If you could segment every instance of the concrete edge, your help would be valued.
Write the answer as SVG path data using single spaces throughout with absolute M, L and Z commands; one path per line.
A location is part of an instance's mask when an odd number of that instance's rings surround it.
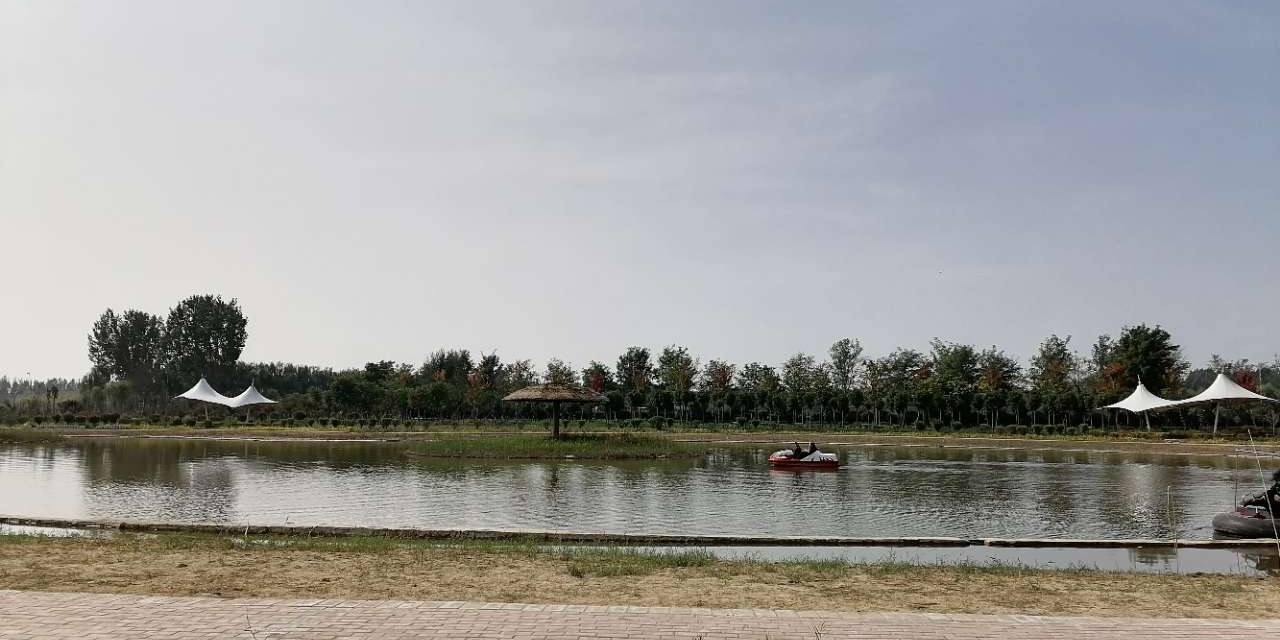
M 645 534 L 624 534 L 601 532 L 572 532 L 525 530 L 433 529 L 321 526 L 159 522 L 155 521 L 51 518 L 0 515 L 0 524 L 84 530 L 108 530 L 133 532 L 274 535 L 312 537 L 392 537 L 437 540 L 479 539 L 563 543 L 585 543 L 672 546 L 811 546 L 878 547 L 962 547 L 975 546 L 1041 548 L 1251 548 L 1276 546 L 1275 539 L 1235 539 L 1213 540 L 1187 539 L 1078 539 L 1024 538 L 890 537 L 685 535 Z

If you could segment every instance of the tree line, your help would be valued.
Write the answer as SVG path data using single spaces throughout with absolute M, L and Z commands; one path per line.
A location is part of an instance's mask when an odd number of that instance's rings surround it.
M 105 311 L 89 330 L 88 347 L 92 370 L 56 403 L 2 401 L 8 414 L 112 412 L 139 417 L 191 412 L 189 403 L 170 399 L 204 375 L 218 390 L 240 390 L 253 381 L 264 394 L 282 401 L 261 414 L 301 420 L 328 419 L 358 420 L 493 419 L 540 417 L 542 407 L 502 403 L 505 394 L 538 381 L 582 384 L 605 395 L 605 404 L 572 409 L 580 419 L 702 422 L 773 423 L 947 428 L 1052 425 L 1098 428 L 1137 425 L 1128 414 L 1095 410 L 1128 395 L 1140 379 L 1152 392 L 1169 398 L 1185 397 L 1206 388 L 1218 371 L 1228 374 L 1245 387 L 1273 396 L 1280 392 L 1280 361 L 1257 363 L 1214 356 L 1206 366 L 1193 370 L 1168 332 L 1160 326 L 1125 326 L 1114 336 L 1100 335 L 1082 355 L 1068 336 L 1048 335 L 1025 365 L 1001 349 L 933 339 L 926 350 L 900 348 L 880 357 L 868 357 L 858 339 L 838 338 L 822 357 L 800 352 L 777 364 L 698 358 L 686 346 L 630 347 L 611 361 L 592 360 L 580 368 L 554 357 L 539 369 L 528 359 L 505 360 L 498 355 L 454 348 L 432 351 L 418 364 L 378 361 L 350 371 L 284 363 L 240 363 L 249 324 L 236 300 L 201 294 L 179 302 L 164 318 L 137 310 Z M 1274 428 L 1280 417 L 1273 406 L 1229 410 L 1228 421 Z M 1155 420 L 1178 428 L 1203 423 L 1201 410 L 1186 409 L 1160 414 Z

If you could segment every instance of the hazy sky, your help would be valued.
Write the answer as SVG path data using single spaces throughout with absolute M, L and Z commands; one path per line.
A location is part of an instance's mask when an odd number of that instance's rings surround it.
M 380 358 L 419 363 L 431 349 L 456 346 L 513 357 L 614 360 L 627 345 L 686 344 L 700 357 L 777 362 L 799 349 L 820 354 L 838 336 L 859 337 L 874 356 L 900 345 L 924 347 L 931 337 L 1003 347 L 1025 361 L 1045 334 L 1071 334 L 1084 352 L 1097 334 L 1140 322 L 1164 324 L 1196 364 L 1213 353 L 1256 359 L 1280 352 L 1276 320 L 1280 315 L 1280 4 L 1265 2 L 599 2 L 68 2 L 0 0 L 0 254 L 6 273 L 0 295 L 0 374 L 77 377 L 88 370 L 85 333 L 105 307 L 163 312 L 186 295 L 209 292 L 240 299 L 251 323 L 244 358 L 349 367 Z

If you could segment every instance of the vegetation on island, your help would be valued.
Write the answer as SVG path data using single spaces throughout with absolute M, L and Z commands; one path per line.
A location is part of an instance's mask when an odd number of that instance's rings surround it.
M 707 446 L 677 441 L 649 434 L 618 432 L 612 433 L 568 434 L 555 439 L 532 435 L 512 435 L 478 438 L 458 437 L 417 441 L 408 452 L 414 455 L 433 457 L 505 459 L 551 459 L 572 457 L 578 459 L 644 459 L 697 456 L 705 453 Z
M 1260 363 L 1214 357 L 1203 367 L 1192 369 L 1169 333 L 1159 326 L 1124 326 L 1116 336 L 1102 335 L 1082 354 L 1069 336 L 1048 335 L 1024 364 L 1000 347 L 983 348 L 934 338 L 926 351 L 904 347 L 874 358 L 865 353 L 858 339 L 836 339 L 823 359 L 801 352 L 778 364 L 700 359 L 683 346 L 631 347 L 611 361 L 593 360 L 579 368 L 554 357 L 539 370 L 531 361 L 454 348 L 432 351 L 418 364 L 378 361 L 350 371 L 285 363 L 248 363 L 239 359 L 248 335 L 248 321 L 236 300 L 201 294 L 182 301 L 163 318 L 139 310 L 105 311 L 89 330 L 90 372 L 80 380 L 20 384 L 0 378 L 0 423 L 157 425 L 264 424 L 286 426 L 418 429 L 433 423 L 532 421 L 548 418 L 549 406 L 503 403 L 505 394 L 538 381 L 578 383 L 604 394 L 605 404 L 564 407 L 564 417 L 577 423 L 607 423 L 624 429 L 721 426 L 742 430 L 778 428 L 908 430 L 947 433 L 971 428 L 988 432 L 1076 434 L 1143 428 L 1139 418 L 1125 412 L 1096 409 L 1128 395 L 1140 378 L 1153 393 L 1172 398 L 1187 397 L 1207 387 L 1217 373 L 1227 373 L 1246 388 L 1280 396 L 1280 360 Z M 203 405 L 171 399 L 203 376 L 218 389 L 233 393 L 252 383 L 280 404 L 237 411 L 214 406 L 206 423 Z M 1221 433 L 1275 432 L 1280 421 L 1280 406 L 1224 407 Z M 1151 421 L 1158 431 L 1193 433 L 1212 422 L 1211 407 L 1190 407 L 1155 414 Z

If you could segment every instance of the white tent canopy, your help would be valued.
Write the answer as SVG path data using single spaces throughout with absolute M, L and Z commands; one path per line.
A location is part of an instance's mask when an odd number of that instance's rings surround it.
M 203 376 L 192 388 L 175 398 L 195 400 L 234 408 L 238 408 L 255 404 L 275 404 L 274 400 L 268 399 L 255 389 L 255 385 L 251 384 L 246 390 L 234 398 L 230 398 L 222 395 L 212 388 Z
M 1280 402 L 1278 400 L 1261 395 L 1244 388 L 1225 375 L 1219 373 L 1211 385 L 1202 392 L 1193 397 L 1181 400 L 1167 400 L 1153 394 L 1140 383 L 1132 394 L 1119 402 L 1103 407 L 1123 409 L 1136 413 L 1143 413 L 1153 410 L 1209 403 L 1218 405 L 1215 409 L 1213 431 L 1216 435 L 1220 414 L 1221 402 L 1240 401 L 1253 401 Z
M 222 395 L 212 388 L 209 384 L 206 379 L 202 377 L 191 389 L 175 397 L 176 400 L 180 398 L 206 402 L 223 405 L 228 405 L 232 399 Z
M 1175 402 L 1158 396 L 1150 392 L 1140 381 L 1135 390 L 1127 398 L 1102 408 L 1124 409 L 1136 413 L 1140 413 L 1151 410 L 1171 406 Z
M 1222 402 L 1237 401 L 1253 401 L 1280 402 L 1278 400 L 1261 395 L 1244 388 L 1224 374 L 1219 373 L 1212 384 L 1202 392 L 1191 398 L 1173 402 L 1172 406 L 1185 406 L 1206 403 L 1215 403 L 1213 433 L 1216 434 L 1219 422 Z
M 257 404 L 275 404 L 276 401 L 269 399 L 262 395 L 256 390 L 255 386 L 251 384 L 247 389 L 236 397 L 228 401 L 228 406 L 236 408 Z
M 1201 393 L 1190 398 L 1173 402 L 1172 404 L 1179 406 L 1208 402 L 1214 402 L 1238 400 L 1252 400 L 1272 402 L 1280 402 L 1278 400 L 1261 395 L 1244 388 L 1224 374 L 1219 373 L 1211 385 Z

